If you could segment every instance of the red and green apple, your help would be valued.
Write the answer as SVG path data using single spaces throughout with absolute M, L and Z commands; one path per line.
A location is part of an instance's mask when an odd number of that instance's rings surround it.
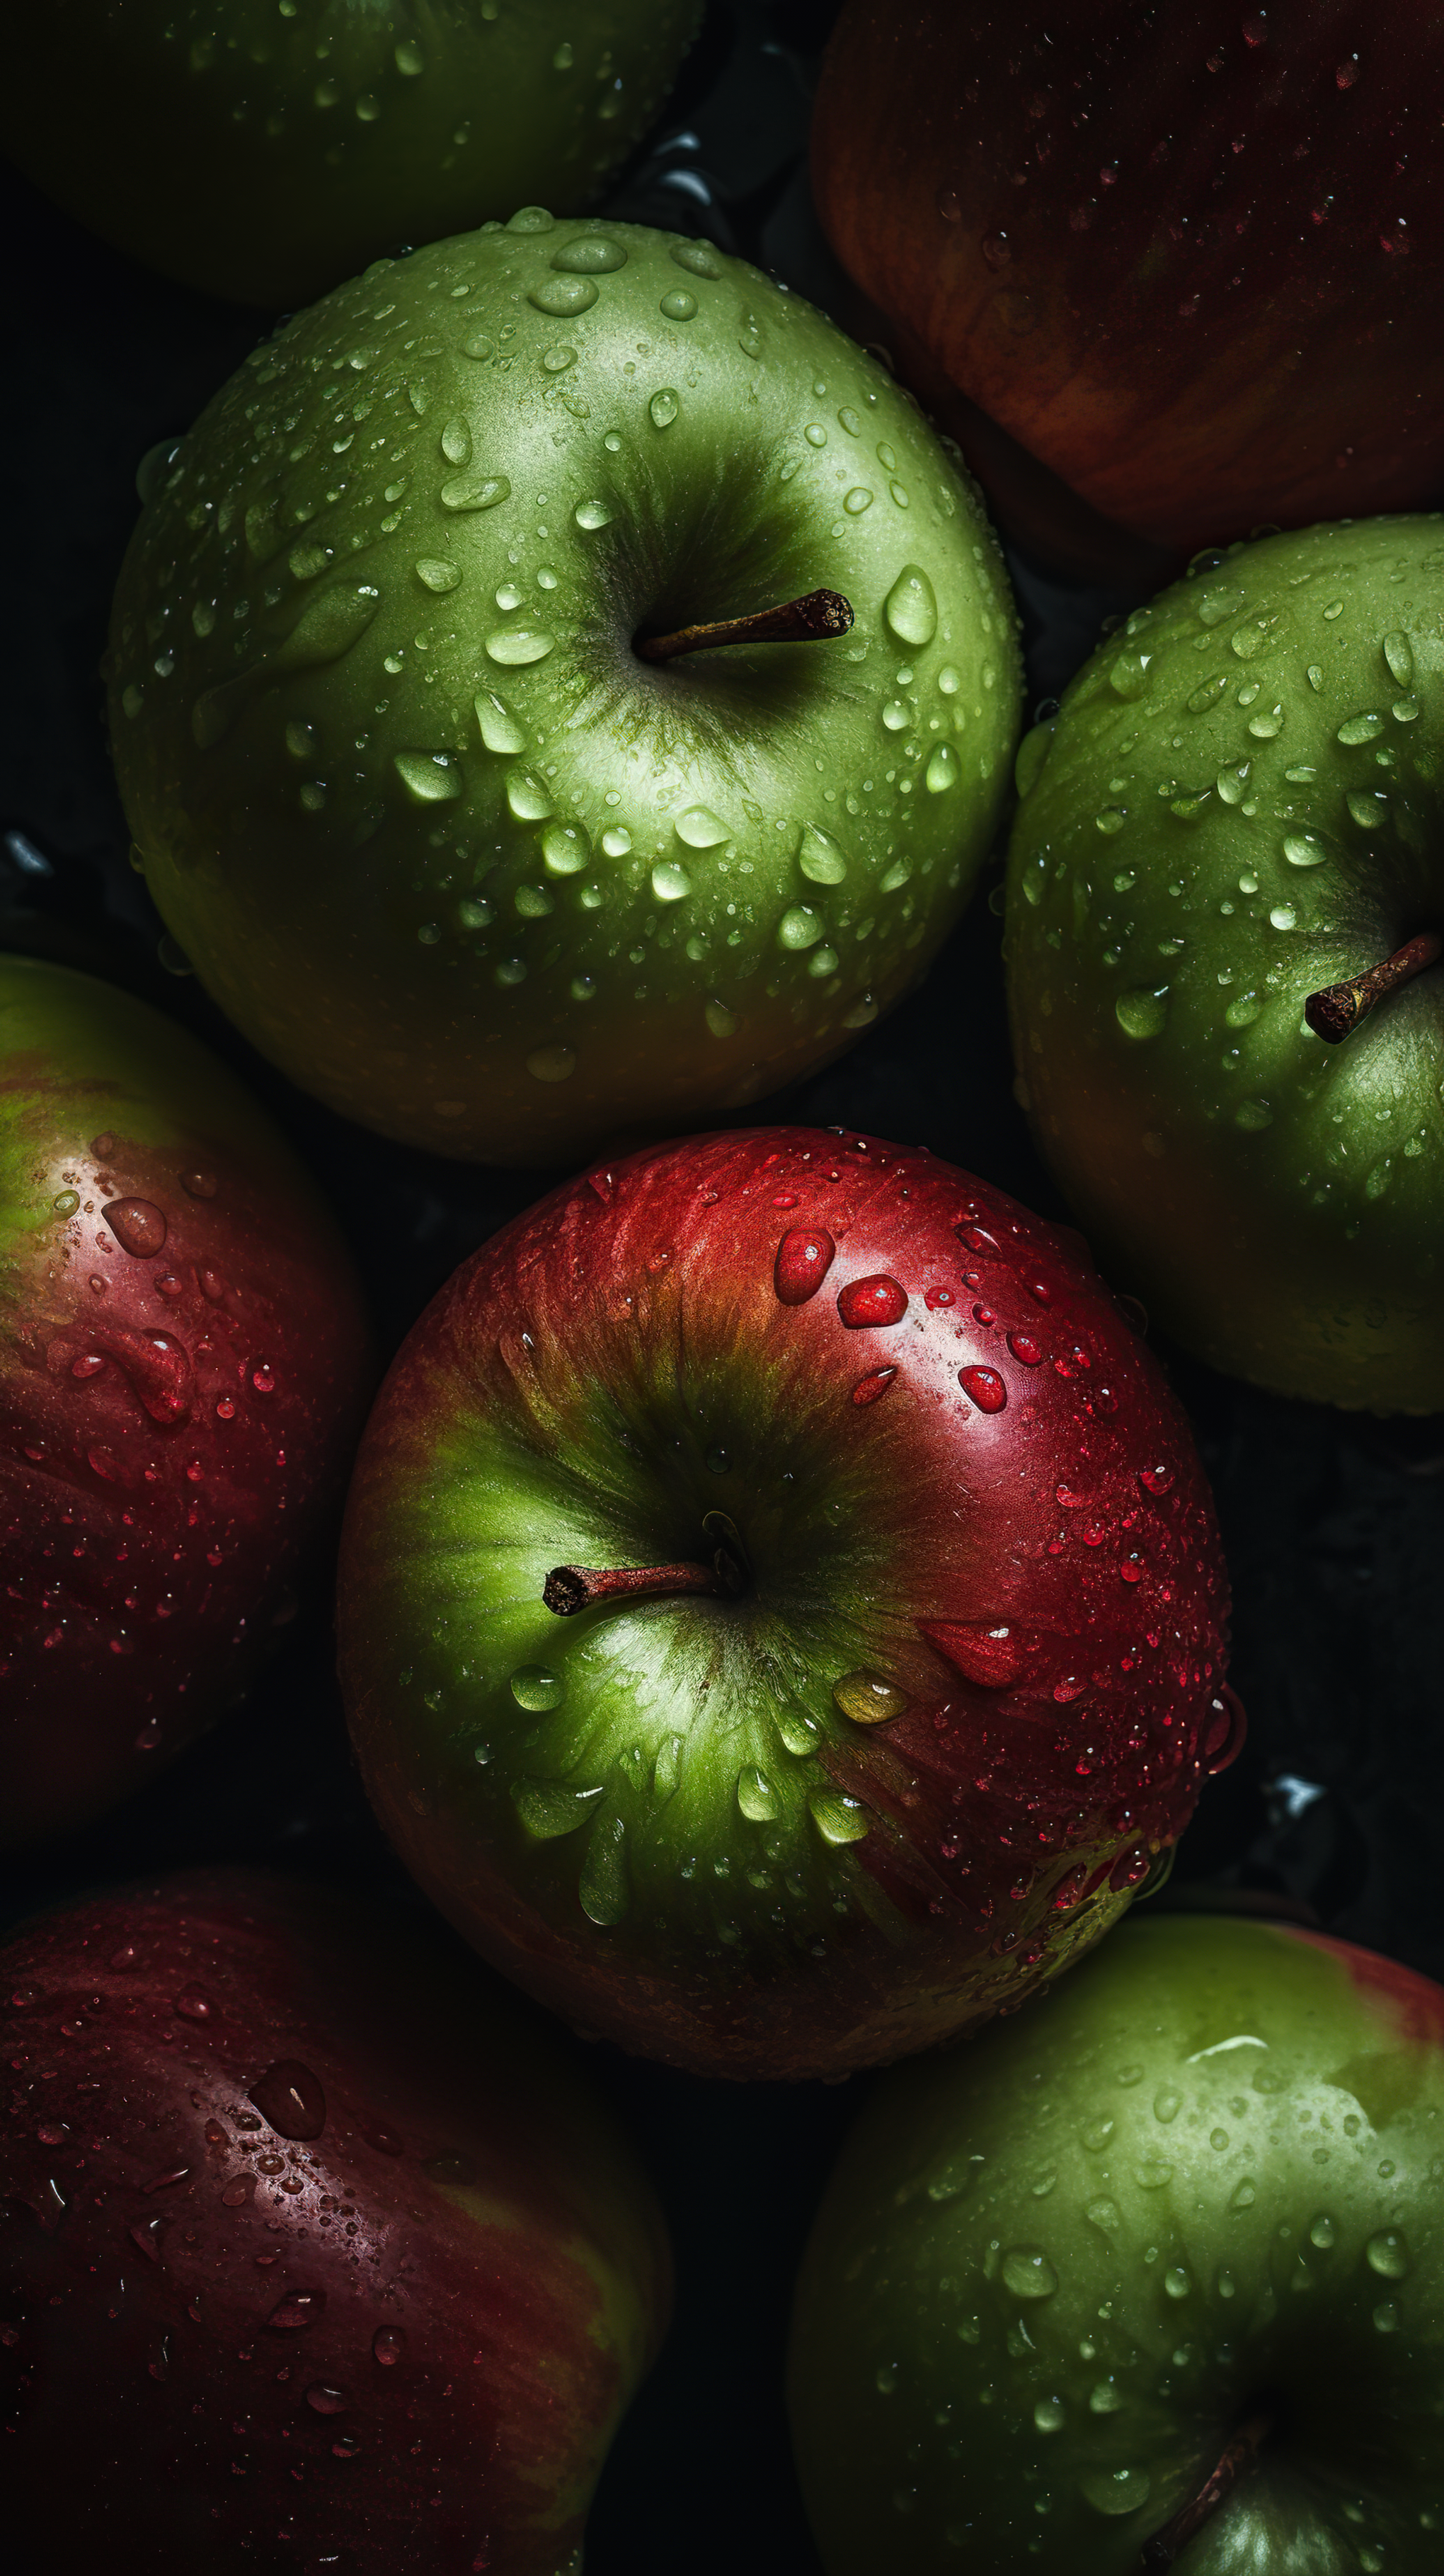
M 24 2566 L 80 2576 L 100 2559 L 165 2575 L 340 2567 L 360 2576 L 566 2576 L 579 2567 L 584 2516 L 614 2429 L 661 2340 L 670 2293 L 666 2239 L 647 2184 L 602 2106 L 505 1990 L 409 1924 L 269 1873 L 220 1871 L 98 1897 L 27 1927 L 7 1945 L 2 2022 L 10 2104 L 0 2154 L 0 2370 L 7 2424 L 6 2531 Z
M 543 193 L 568 210 L 586 203 L 637 142 L 663 101 L 702 17 L 701 0 L 363 0 L 123 0 L 50 0 L 13 21 L 0 117 L 0 142 L 44 191 L 106 240 L 188 285 L 274 310 L 307 302 L 397 244 L 430 241 Z
M 290 1580 L 341 1491 L 371 1379 L 367 1329 L 350 1263 L 314 1186 L 245 1090 L 192 1038 L 142 1001 L 70 969 L 15 956 L 0 958 L 0 1530 L 0 1844 L 79 1827 L 154 1774 L 235 1697 L 296 1608 Z
M 1224 1677 L 1227 1588 L 1210 1501 L 1186 1423 L 1154 1361 L 1073 1238 L 932 1155 L 850 1133 L 765 1127 L 648 1150 L 570 1182 L 493 1239 L 454 1276 L 402 1346 L 367 1430 L 348 1502 L 338 1614 L 343 1681 L 367 1791 L 408 1868 L 482 1953 L 571 2021 L 674 2064 L 734 2077 L 837 2075 L 920 2048 L 1011 2009 L 1094 1942 L 1162 1859 L 1240 1736 Z
M 622 224 L 565 223 L 532 206 L 500 225 L 373 268 L 258 349 L 160 471 L 117 587 L 110 660 L 111 722 L 120 785 L 152 895 L 206 988 L 260 1049 L 334 1108 L 406 1143 L 491 1163 L 573 1163 L 628 1131 L 684 1128 L 751 1101 L 837 1054 L 917 981 L 965 905 L 1003 809 L 1021 707 L 1016 615 L 1002 559 L 969 481 L 878 363 L 759 270 L 680 236 Z
M 1444 236 L 1426 136 L 1444 115 L 1444 56 L 1427 0 L 1256 8 L 1218 0 L 1150 13 L 1122 0 L 1025 0 L 1022 8 L 961 8 L 947 0 L 849 0 L 829 45 L 815 112 L 812 171 L 821 218 L 844 264 L 882 313 L 905 375 L 966 449 L 1007 524 L 1038 552 L 1116 580 L 1120 563 L 1161 548 L 1161 565 L 1259 526 L 1427 505 L 1444 470 L 1444 359 L 1434 294 Z
M 1113 1275 L 1139 1293 L 1162 1326 L 1212 1363 L 1292 1396 L 1377 1411 L 1426 1413 L 1444 1406 L 1443 998 L 1440 757 L 1444 739 L 1444 517 L 1346 522 L 1211 553 L 1097 649 L 1051 719 L 1024 740 L 1009 862 L 1007 948 L 1018 1079 L 1041 1147 Z
M 881 2079 L 845 2146 L 817 2220 L 797 2290 L 790 2369 L 793 2434 L 808 2510 L 828 2576 L 935 2576 L 963 2566 L 1016 2576 L 1035 2566 L 1083 2576 L 1234 2576 L 1243 2569 L 1314 2576 L 1427 2576 L 1439 2566 L 1444 2504 L 1444 1991 L 1391 1961 L 1327 1938 L 1250 1922 L 1181 1917 L 1130 1922 L 1036 2014 Z

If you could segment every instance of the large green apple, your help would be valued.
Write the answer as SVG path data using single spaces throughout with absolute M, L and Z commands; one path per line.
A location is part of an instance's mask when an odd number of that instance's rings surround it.
M 339 1110 L 415 1145 L 498 1163 L 574 1159 L 631 1123 L 678 1127 L 751 1100 L 835 1054 L 917 979 L 966 900 L 999 814 L 1021 701 L 1015 613 L 1001 559 L 969 483 L 876 362 L 758 270 L 679 237 L 625 225 L 561 223 L 535 210 L 372 270 L 260 347 L 183 444 L 138 527 L 118 588 L 111 659 L 111 716 L 121 788 L 157 904 L 209 990 L 262 1050 Z M 856 623 L 831 641 L 744 641 L 649 661 L 634 646 L 822 590 L 843 595 Z
M 1188 2576 L 1421 2576 L 1440 2567 L 1444 2528 L 1444 1992 L 1386 1960 L 1323 1938 L 1250 1923 L 1181 1918 L 1127 1925 L 1060 1987 L 1049 2009 L 882 2079 L 845 2149 L 816 2226 L 799 2287 L 791 2368 L 793 2418 L 805 2495 L 829 2576 L 931 2576 L 947 2569 L 1006 2576 L 1035 2564 L 1073 2576 L 1127 2576 L 1176 2564 Z M 1227 2455 L 1237 2478 L 1210 2513 L 1202 2490 Z
M 308 301 L 397 243 L 433 239 L 545 191 L 566 208 L 583 205 L 632 148 L 662 102 L 702 16 L 702 0 L 122 0 L 44 0 L 7 26 L 6 79 L 0 91 L 0 143 L 42 188 L 105 239 L 185 283 L 274 310 Z
M 1444 519 L 1432 515 L 1325 526 L 1211 554 L 1102 644 L 1068 691 L 1058 718 L 1027 737 L 1016 764 L 1022 798 L 1010 849 L 1007 943 L 1019 1086 L 1041 1144 L 1112 1273 L 1143 1296 L 1167 1330 L 1215 1364 L 1285 1393 L 1352 1407 L 1426 1412 L 1444 1405 L 1443 973 L 1428 967 L 1444 922 Z M 1392 988 L 1361 1013 L 1360 979 L 1407 948 Z

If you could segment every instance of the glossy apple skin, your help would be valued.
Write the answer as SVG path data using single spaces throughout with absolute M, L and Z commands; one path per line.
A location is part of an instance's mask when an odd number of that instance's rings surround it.
M 1393 1963 L 1332 1940 L 1262 1924 L 1181 1917 L 1133 1920 L 1058 1991 L 1048 2012 L 887 2076 L 872 2094 L 831 2178 L 798 2281 L 789 2394 L 803 2491 L 828 2576 L 925 2576 L 969 2562 L 1001 2576 L 1039 2564 L 1085 2576 L 1136 2576 L 1144 2542 L 1188 2502 L 1258 2400 L 1278 2419 L 1259 2461 L 1178 2562 L 1192 2576 L 1225 2576 L 1245 2566 L 1340 2576 L 1383 2565 L 1411 2576 L 1437 2569 L 1444 2521 L 1444 1991 Z
M 482 1953 L 566 2017 L 676 2065 L 733 2077 L 835 2075 L 895 2057 L 1011 2009 L 1100 1935 L 1188 1819 L 1204 1776 L 1237 1742 L 1222 1689 L 1227 1588 L 1208 1493 L 1181 1411 L 1078 1243 L 924 1150 L 777 1127 L 653 1149 L 570 1182 L 464 1264 L 403 1345 L 372 1415 L 348 1501 L 338 1610 L 343 1685 L 368 1793 L 409 1869 Z M 556 1617 L 541 1599 L 549 1570 L 709 1560 L 708 1511 L 729 1515 L 753 1578 L 740 1598 L 677 1597 Z M 797 1303 L 778 1295 L 778 1253 L 788 1238 L 834 1247 L 823 1283 Z M 844 1676 L 871 1675 L 897 1696 L 884 1723 L 855 1722 L 833 1696 Z M 837 1301 L 879 1279 L 898 1321 L 848 1323 Z
M 1321 528 L 1211 557 L 1103 644 L 1071 685 L 1056 725 L 1030 735 L 1018 758 L 1023 795 L 1010 842 L 1006 941 L 1015 1049 L 1038 1141 L 1116 1278 L 1138 1292 L 1160 1324 L 1212 1363 L 1288 1394 L 1355 1408 L 1426 1413 L 1444 1406 L 1444 1230 L 1438 1088 L 1444 1051 L 1444 970 L 1435 967 L 1377 1008 L 1339 1045 L 1317 1038 L 1302 1017 L 1309 994 L 1375 963 L 1444 918 L 1438 769 L 1444 736 L 1438 633 L 1444 601 L 1444 520 L 1436 515 Z
M 1434 314 L 1444 215 L 1419 138 L 1444 115 L 1444 61 L 1426 0 L 1256 12 L 1208 0 L 1143 21 L 1127 0 L 958 9 L 950 0 L 849 0 L 830 42 L 816 105 L 812 167 L 819 211 L 839 256 L 869 297 L 900 325 L 899 356 L 921 355 L 930 403 L 992 489 L 989 438 L 973 439 L 974 406 L 1039 465 L 1031 494 L 1020 456 L 1001 456 L 1010 522 L 1025 540 L 1109 571 L 1108 525 L 1181 555 L 1260 526 L 1421 506 L 1436 495 L 1444 453 L 1444 356 Z M 1053 476 L 1083 504 L 1070 527 Z
M 305 0 L 277 11 L 275 0 L 124 0 L 52 0 L 14 26 L 0 140 L 38 185 L 106 240 L 183 283 L 275 311 L 308 302 L 382 253 L 444 235 L 541 194 L 569 209 L 585 204 L 655 116 L 701 20 L 700 0 L 502 0 L 367 0 Z
M 242 1087 L 195 1041 L 144 1003 L 73 970 L 15 956 L 0 958 L 0 1843 L 78 1828 L 151 1777 L 235 1698 L 296 1607 L 290 1582 L 340 1494 L 372 1378 L 368 1332 L 350 1262 L 314 1186 Z
M 511 221 L 376 268 L 295 321 L 215 398 L 140 520 L 116 592 L 110 663 L 111 722 L 121 791 L 156 903 L 208 989 L 265 1054 L 347 1116 L 425 1149 L 498 1164 L 575 1163 L 625 1131 L 677 1131 L 761 1096 L 840 1052 L 917 980 L 965 904 L 1001 816 L 1022 704 L 1015 613 L 1003 561 L 970 484 L 879 364 L 754 267 L 643 226 L 564 224 L 531 207 Z M 713 650 L 655 666 L 633 652 L 635 635 L 752 613 L 824 586 L 843 593 L 857 617 L 844 639 Z
M 605 2112 L 507 1995 L 437 1942 L 316 1888 L 260 1872 L 218 1871 L 99 1898 L 29 1926 L 7 1947 L 4 2024 L 12 2103 L 0 2163 L 8 2527 L 29 2565 L 77 2576 L 129 2528 L 157 2576 L 191 2571 L 339 2565 L 355 2576 L 559 2576 L 579 2564 L 582 2524 L 613 2430 L 661 2340 L 670 2292 L 666 2239 L 645 2181 Z

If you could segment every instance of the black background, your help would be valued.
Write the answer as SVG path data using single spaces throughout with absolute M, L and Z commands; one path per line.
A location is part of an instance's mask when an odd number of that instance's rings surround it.
M 347 1228 L 387 1355 L 455 1264 L 556 1178 L 444 1164 L 377 1141 L 295 1094 L 157 954 L 162 927 L 133 871 L 108 763 L 98 669 L 113 582 L 136 511 L 134 467 L 147 447 L 183 429 L 270 323 L 166 283 L 97 244 L 0 164 L 10 385 L 1 414 L 0 938 L 124 980 L 205 1037 L 281 1115 Z M 1444 1816 L 1444 1704 L 1438 1684 L 1444 1421 L 1376 1422 L 1276 1400 L 1211 1373 L 1158 1343 L 1196 1427 L 1222 1520 L 1235 1597 L 1233 1677 L 1252 1718 L 1246 1755 L 1207 1795 L 1161 1904 L 1281 1908 L 1444 1978 L 1439 1822 Z M 863 2080 L 839 2088 L 711 2085 L 567 2039 L 625 2119 L 668 2212 L 679 2270 L 676 2320 L 662 2360 L 617 2440 L 588 2527 L 587 2576 L 818 2575 L 789 2462 L 780 2386 L 791 2281 L 812 2209 Z M 211 1859 L 304 1868 L 419 1908 L 366 1806 L 351 1764 L 333 1671 L 328 1568 L 320 1567 L 284 1654 L 249 1700 L 153 1788 L 88 1833 L 13 1867 L 0 1901 L 8 1918 L 105 1881 Z M 841 315 L 846 293 L 812 213 L 804 162 L 809 92 L 837 0 L 712 0 L 704 32 L 662 119 L 608 202 L 613 214 L 711 235 Z M 843 1062 L 754 1112 L 926 1144 L 1050 1214 L 1065 1214 L 1012 1101 L 996 916 L 983 893 L 900 1018 L 874 1028 Z M 1026 628 L 1030 699 L 1053 695 L 1127 598 L 1053 584 L 1010 547 Z

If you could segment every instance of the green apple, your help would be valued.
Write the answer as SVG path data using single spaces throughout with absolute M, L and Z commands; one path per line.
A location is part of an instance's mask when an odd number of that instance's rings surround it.
M 383 1134 L 496 1164 L 574 1160 L 636 1122 L 679 1129 L 754 1099 L 833 1056 L 916 981 L 967 899 L 1005 797 L 1021 699 L 1015 612 L 1000 554 L 968 480 L 884 371 L 816 312 L 753 268 L 681 237 L 625 225 L 562 223 L 532 207 L 500 225 L 373 268 L 260 347 L 182 444 L 138 526 L 118 587 L 109 670 L 117 772 L 140 856 L 164 919 L 222 1008 L 298 1083 Z M 671 653 L 688 627 L 737 620 L 823 589 L 842 596 L 856 621 L 829 641 L 745 641 Z
M 880 2079 L 830 2184 L 799 2282 L 791 2365 L 792 2411 L 804 2491 L 828 2576 L 929 2576 L 948 2569 L 1007 2576 L 1036 2564 L 1074 2576 L 1128 2576 L 1177 2564 L 1182 2576 L 1423 2576 L 1439 2567 L 1444 2529 L 1444 1991 L 1388 1961 L 1334 1941 L 1256 1923 L 1182 1917 L 1124 1927 L 1060 1986 L 1049 2009 Z
M 47 0 L 9 25 L 0 142 L 41 188 L 106 240 L 184 283 L 271 309 L 306 302 L 398 242 L 433 239 L 545 190 L 568 209 L 584 204 L 636 143 L 661 104 L 700 22 L 703 0 L 179 0 Z
M 1211 1362 L 1287 1394 L 1358 1408 L 1428 1412 L 1444 1405 L 1443 972 L 1429 971 L 1443 923 L 1444 519 L 1433 515 L 1318 527 L 1212 553 L 1102 644 L 1069 689 L 1055 723 L 1036 727 L 1018 753 L 1019 808 L 1010 849 L 1007 948 L 1020 1093 L 1044 1150 L 1107 1267 L 1143 1296 L 1167 1330 Z

